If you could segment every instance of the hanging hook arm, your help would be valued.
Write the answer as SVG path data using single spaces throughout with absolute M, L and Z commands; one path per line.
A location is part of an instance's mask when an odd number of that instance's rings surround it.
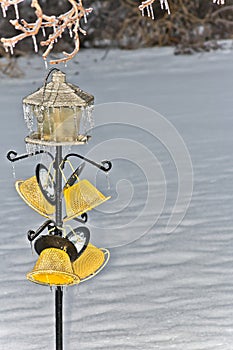
M 36 151 L 33 153 L 29 153 L 23 154 L 18 156 L 17 152 L 12 150 L 8 152 L 6 156 L 9 161 L 13 162 L 31 157 L 39 154 L 44 153 L 48 154 L 52 159 L 53 161 L 54 159 L 54 158 L 52 154 L 50 152 L 42 150 L 38 151 Z
M 78 157 L 79 158 L 95 166 L 101 170 L 105 172 L 108 172 L 112 167 L 112 163 L 109 161 L 105 160 L 101 162 L 101 164 L 94 162 L 94 161 L 87 158 L 79 154 L 74 153 L 70 153 L 65 156 L 62 162 L 61 167 L 64 168 L 65 163 L 68 158 L 72 156 Z
M 81 223 L 86 223 L 88 219 L 88 215 L 85 213 L 84 212 L 81 216 L 81 219 L 77 217 L 75 218 L 72 219 Z
M 36 231 L 30 230 L 28 231 L 27 236 L 29 241 L 32 242 L 36 237 L 40 235 L 40 233 L 44 231 L 44 229 L 48 227 L 49 229 L 53 229 L 54 233 L 54 234 L 58 234 L 58 229 L 55 222 L 52 220 L 46 220 Z
M 79 217 L 74 217 L 73 220 L 74 220 L 81 223 L 85 224 L 88 220 L 88 216 L 87 213 L 84 213 L 80 215 L 80 219 Z M 67 216 L 66 215 L 63 219 L 63 222 L 66 218 L 67 220 Z

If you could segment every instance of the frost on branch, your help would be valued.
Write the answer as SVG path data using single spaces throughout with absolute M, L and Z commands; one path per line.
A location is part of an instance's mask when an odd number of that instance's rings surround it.
M 224 5 L 225 4 L 225 0 L 213 0 L 213 3 L 220 5 Z
M 32 37 L 35 51 L 38 52 L 36 37 L 40 29 L 45 37 L 46 35 L 46 29 L 52 28 L 53 33 L 48 35 L 47 39 L 40 42 L 40 45 L 47 47 L 42 56 L 46 63 L 46 61 L 48 56 L 52 50 L 55 44 L 62 36 L 67 29 L 74 41 L 74 49 L 71 53 L 63 52 L 64 58 L 49 61 L 50 64 L 56 64 L 62 62 L 67 62 L 75 56 L 79 50 L 80 45 L 79 36 L 79 32 L 85 35 L 87 33 L 80 27 L 80 21 L 83 17 L 85 22 L 88 14 L 92 12 L 92 8 L 85 9 L 82 4 L 82 0 L 77 1 L 75 0 L 67 0 L 71 5 L 71 9 L 67 12 L 58 16 L 47 16 L 43 11 L 37 0 L 31 0 L 31 7 L 35 9 L 36 21 L 33 23 L 29 23 L 22 19 L 19 23 L 18 7 L 16 11 L 16 20 L 10 20 L 10 23 L 18 30 L 22 33 L 11 38 L 0 38 L 6 51 L 10 50 L 12 54 L 14 48 L 17 43 L 27 37 Z M 3 10 L 3 15 L 5 15 L 9 6 L 13 5 L 17 7 L 17 4 L 25 0 L 0 0 L 1 6 Z
M 154 18 L 154 14 L 152 4 L 153 4 L 155 0 L 145 0 L 147 1 L 143 1 L 139 7 L 139 9 L 142 13 L 142 16 L 144 16 L 144 13 L 146 9 L 147 15 L 147 16 L 152 18 L 153 20 Z M 165 10 L 170 14 L 170 9 L 169 5 L 168 0 L 160 0 L 160 4 L 161 8 Z
M 152 18 L 153 19 L 154 19 L 153 4 L 156 0 L 144 0 L 146 1 L 142 1 L 141 6 L 140 4 L 139 9 L 142 13 L 142 16 L 144 16 L 146 10 L 146 12 L 147 16 Z M 170 15 L 170 9 L 168 0 L 159 0 L 160 2 L 161 9 L 166 10 Z M 219 5 L 223 5 L 225 4 L 225 0 L 213 0 L 213 3 L 215 3 Z
M 56 60 L 50 60 L 51 64 L 68 61 L 74 57 L 79 50 L 80 43 L 79 38 L 79 33 L 86 34 L 79 24 L 82 19 L 86 22 L 86 17 L 92 10 L 92 8 L 85 9 L 83 5 L 83 0 L 61 0 L 62 3 L 70 6 L 69 11 L 65 5 L 65 10 L 60 10 L 59 15 L 45 15 L 43 8 L 51 9 L 52 7 L 48 5 L 49 1 L 29 0 L 0 0 L 3 16 L 6 16 L 9 7 L 13 6 L 15 10 L 15 19 L 9 21 L 20 33 L 10 38 L 2 38 L 1 41 L 6 51 L 13 53 L 14 48 L 17 43 L 25 38 L 30 37 L 34 46 L 34 50 L 37 52 L 39 47 L 44 47 L 43 57 L 45 61 L 52 51 L 56 42 L 63 38 L 64 32 L 68 32 L 74 43 L 74 48 L 71 53 L 63 52 L 63 58 Z M 102 1 L 96 1 L 100 10 L 102 9 L 115 10 L 113 17 L 109 22 L 108 29 L 111 28 L 114 32 L 114 41 L 121 35 L 124 39 L 130 36 L 132 32 L 138 34 L 143 26 L 138 26 L 140 14 L 137 8 L 132 0 L 114 0 L 114 7 L 111 1 L 106 0 Z M 174 26 L 177 26 L 177 18 L 179 14 L 184 15 L 184 9 L 189 8 L 193 9 L 191 4 L 195 4 L 195 0 L 182 0 L 176 2 L 172 0 L 144 0 L 139 7 L 142 14 L 154 19 L 154 14 L 153 5 L 157 4 L 170 15 L 170 9 L 169 4 L 174 6 Z M 35 15 L 35 21 L 30 23 L 23 19 L 20 19 L 18 8 L 24 1 L 26 8 L 30 4 Z M 125 22 L 120 22 L 120 26 L 113 24 L 120 21 L 116 17 L 116 11 L 120 13 L 119 8 L 123 7 L 125 2 L 127 9 L 126 14 L 127 18 Z M 99 30 L 106 32 L 111 32 L 111 30 L 106 31 L 102 19 L 109 16 L 109 12 L 103 11 L 103 16 L 100 23 Z M 186 30 L 181 19 L 180 23 L 182 30 L 174 30 L 174 34 L 175 38 Z M 225 0 L 206 0 L 206 3 L 212 4 L 223 5 Z M 169 18 L 169 23 L 166 35 L 169 37 L 173 23 Z M 137 41 L 143 43 L 146 32 Z M 159 29 L 157 37 L 161 37 L 163 30 Z M 148 40 L 154 42 L 155 33 L 154 36 Z M 223 24 L 223 19 L 218 19 L 219 23 Z M 89 0 L 90 3 L 94 3 L 94 0 Z M 40 36 L 41 31 L 44 37 Z M 54 4 L 59 3 L 54 0 Z M 162 40 L 158 39 L 160 44 Z M 200 0 L 200 4 L 204 1 Z M 40 3 L 45 5 L 40 6 Z
M 16 18 L 19 19 L 18 4 L 24 1 L 25 0 L 0 0 L 1 7 L 2 9 L 3 17 L 6 17 L 6 13 L 7 11 L 9 6 L 14 5 L 15 9 Z

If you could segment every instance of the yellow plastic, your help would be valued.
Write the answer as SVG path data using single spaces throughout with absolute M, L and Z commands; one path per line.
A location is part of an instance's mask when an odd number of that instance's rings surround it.
M 105 266 L 108 260 L 106 262 L 105 255 L 105 251 L 109 252 L 105 250 L 100 249 L 89 243 L 86 249 L 80 257 L 73 262 L 73 270 L 76 275 L 81 279 L 81 281 L 92 275 L 95 275 L 101 268 Z
M 112 197 L 105 197 L 96 187 L 91 184 L 88 180 L 84 179 L 75 184 L 74 185 L 64 189 L 64 195 L 66 206 L 66 212 L 67 216 L 64 218 L 64 222 L 70 220 L 86 212 L 91 210 L 101 204 L 107 200 Z
M 32 282 L 44 285 L 56 286 L 71 285 L 80 283 L 80 278 L 74 274 L 70 259 L 68 255 L 65 251 L 55 248 L 48 248 L 43 250 L 40 255 L 32 271 L 27 274 L 27 279 Z
M 37 182 L 36 176 L 34 176 L 24 181 L 22 180 L 16 181 L 15 186 L 18 193 L 28 206 L 29 206 L 38 213 L 43 216 L 48 218 L 54 214 L 55 210 L 55 206 L 51 205 L 44 197 L 41 191 Z

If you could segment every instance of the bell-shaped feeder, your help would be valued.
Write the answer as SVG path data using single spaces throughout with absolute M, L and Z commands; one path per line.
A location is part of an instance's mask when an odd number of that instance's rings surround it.
M 55 146 L 57 145 L 82 144 L 86 143 L 91 136 L 87 134 L 93 126 L 93 120 L 92 116 L 94 97 L 80 89 L 79 87 L 66 82 L 66 77 L 64 73 L 59 70 L 53 69 L 51 82 L 47 83 L 37 91 L 28 96 L 23 99 L 24 114 L 24 118 L 30 132 L 29 136 L 25 138 L 26 143 L 33 144 Z
M 83 179 L 77 183 L 72 186 L 66 187 L 63 192 L 65 200 L 66 208 L 66 216 L 63 221 L 68 221 L 89 211 L 98 206 L 106 201 L 111 198 L 110 196 L 106 197 L 93 185 L 87 180 Z
M 27 279 L 32 282 L 44 285 L 56 286 L 71 285 L 77 284 L 80 282 L 80 278 L 75 274 L 73 270 L 72 263 L 78 256 L 77 251 L 73 243 L 67 239 L 59 236 L 49 235 L 41 236 L 35 243 L 35 249 L 39 255 L 39 257 L 32 271 L 27 274 Z
M 81 282 L 82 282 L 93 277 L 98 273 L 105 267 L 108 262 L 110 256 L 110 252 L 107 249 L 103 248 L 98 248 L 90 243 L 89 242 L 86 249 L 81 256 L 76 259 L 73 263 L 73 269 L 75 274 L 80 278 Z
M 55 212 L 55 206 L 48 202 L 47 200 L 42 193 L 37 181 L 36 176 L 33 176 L 25 180 L 20 180 L 16 181 L 15 186 L 18 193 L 25 203 L 38 213 L 43 216 L 48 218 L 52 216 Z

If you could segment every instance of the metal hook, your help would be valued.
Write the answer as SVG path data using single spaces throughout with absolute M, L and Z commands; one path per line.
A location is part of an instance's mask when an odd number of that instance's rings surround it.
M 79 154 L 74 153 L 70 153 L 65 156 L 62 162 L 61 167 L 64 168 L 66 160 L 70 157 L 73 156 L 77 157 L 84 160 L 85 161 L 95 166 L 101 170 L 105 172 L 108 172 L 112 167 L 112 163 L 109 161 L 105 160 L 101 162 L 101 164 L 94 162 L 94 161 L 87 158 Z M 107 164 L 107 168 L 106 166 Z
M 101 162 L 102 166 L 101 167 L 101 171 L 102 169 L 105 173 L 106 172 L 110 171 L 112 167 L 112 163 L 109 161 L 105 160 Z
M 73 220 L 77 221 L 81 223 L 86 223 L 88 220 L 88 215 L 86 213 L 82 213 L 84 214 L 81 214 L 81 219 L 79 218 L 74 218 Z
M 85 213 L 84 213 L 80 215 L 81 218 L 76 217 L 72 219 L 76 221 L 84 224 L 85 223 L 88 221 L 88 215 Z M 64 220 L 68 217 L 66 216 L 62 219 Z
M 32 242 L 43 230 L 48 227 L 48 228 L 51 232 L 52 227 L 53 228 L 55 229 L 53 230 L 55 235 L 59 234 L 60 230 L 57 228 L 56 223 L 52 220 L 46 220 L 36 231 L 30 230 L 28 231 L 27 236 L 29 241 Z
M 17 152 L 15 151 L 9 151 L 6 156 L 9 161 L 13 162 L 24 159 L 40 154 L 44 153 L 48 154 L 54 161 L 54 159 L 53 155 L 49 152 L 44 150 L 39 150 L 41 151 L 36 151 L 33 153 L 28 154 L 23 154 L 18 156 Z

